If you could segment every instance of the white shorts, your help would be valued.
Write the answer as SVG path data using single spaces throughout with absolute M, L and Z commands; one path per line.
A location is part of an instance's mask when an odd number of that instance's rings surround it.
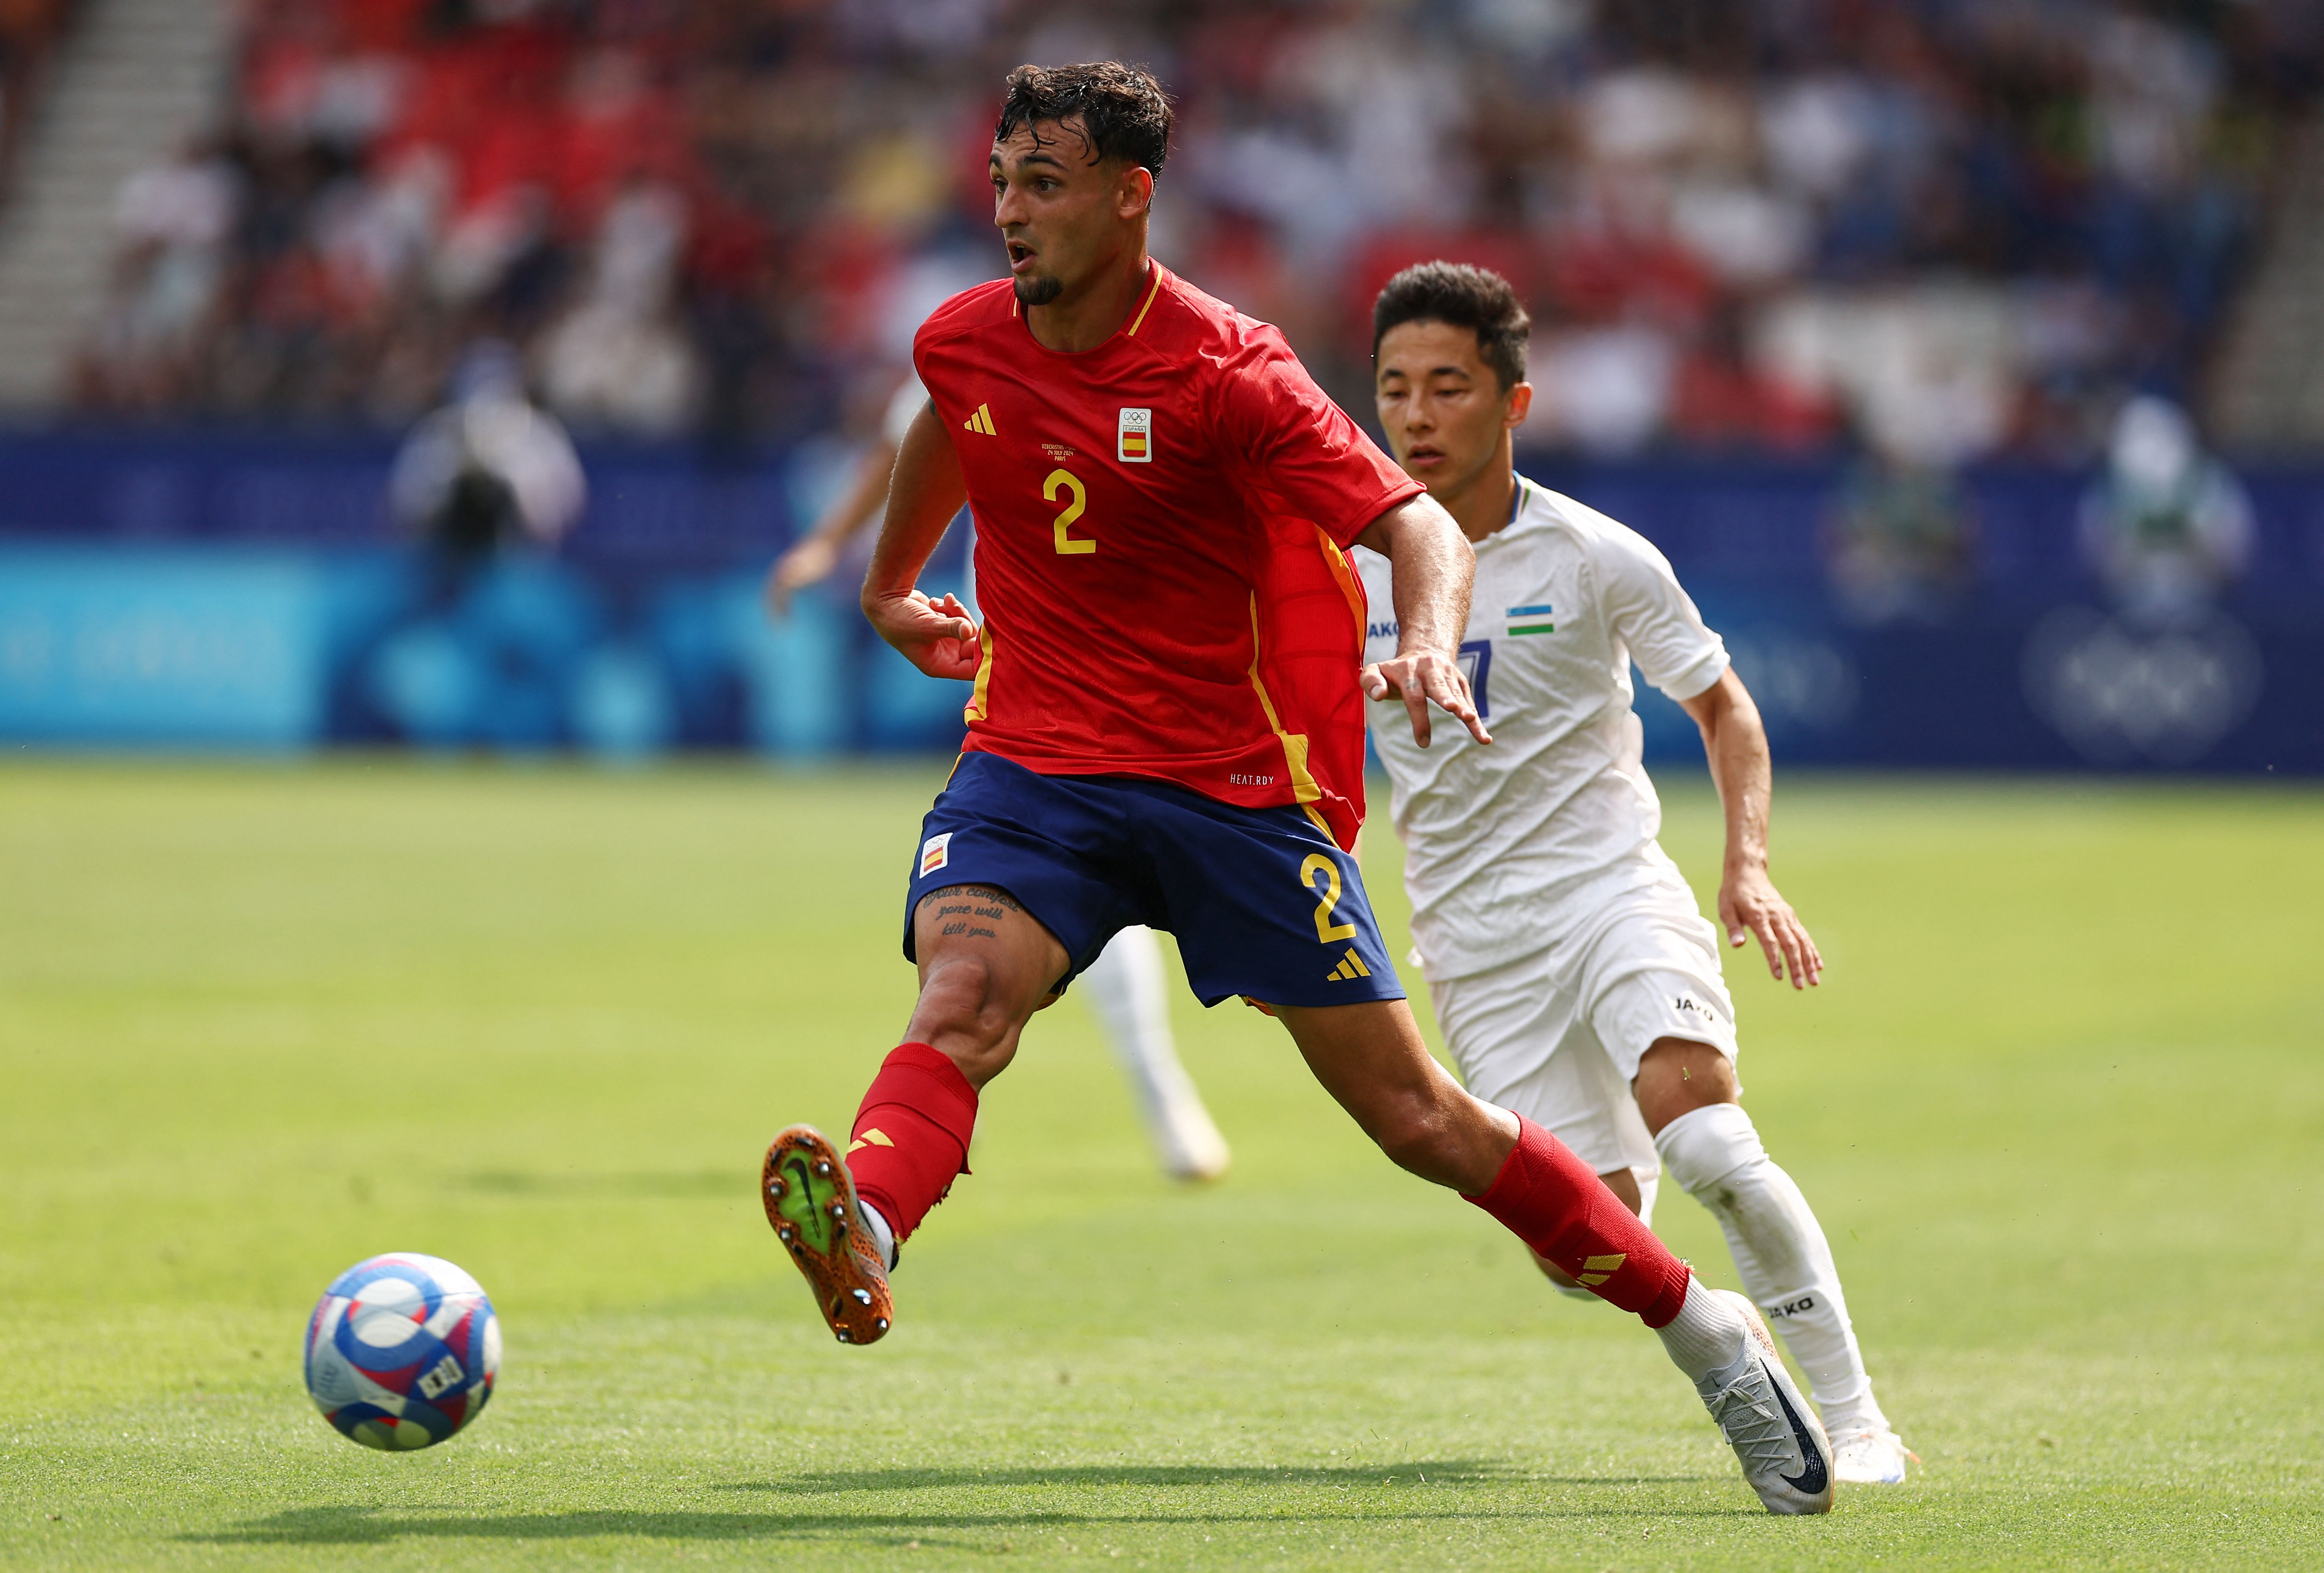
M 1657 1156 L 1630 1087 L 1645 1051 L 1657 1041 L 1669 1036 L 1708 1043 L 1733 1061 L 1738 1054 L 1732 1002 L 1723 984 L 1716 927 L 1701 915 L 1691 890 L 1673 867 L 1665 875 L 1618 890 L 1541 951 L 1479 973 L 1428 982 L 1435 1014 L 1471 1093 L 1545 1127 L 1601 1175 L 1627 1166 L 1646 1182 L 1660 1173 Z

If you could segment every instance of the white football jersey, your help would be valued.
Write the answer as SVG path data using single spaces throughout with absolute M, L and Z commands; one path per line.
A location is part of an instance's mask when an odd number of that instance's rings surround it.
M 1671 865 L 1658 847 L 1660 803 L 1641 763 L 1642 727 L 1632 709 L 1631 662 L 1673 700 L 1689 699 L 1711 688 L 1729 664 L 1723 643 L 1705 624 L 1661 552 L 1637 532 L 1582 504 L 1521 478 L 1512 523 L 1477 545 L 1474 593 L 1460 659 L 1495 743 L 1482 747 L 1441 711 L 1433 712 L 1433 746 L 1416 746 L 1401 700 L 1370 701 L 1371 737 L 1392 781 L 1390 819 L 1405 844 L 1413 931 L 1425 976 L 1456 977 L 1499 966 L 1544 948 L 1603 904 L 1607 878 L 1649 877 Z M 1370 607 L 1364 659 L 1370 663 L 1394 656 L 1397 637 L 1388 560 L 1361 550 L 1356 555 Z
M 916 375 L 908 374 L 892 395 L 883 412 L 881 426 L 881 438 L 889 447 L 900 447 L 912 423 L 923 407 L 929 402 L 925 388 Z

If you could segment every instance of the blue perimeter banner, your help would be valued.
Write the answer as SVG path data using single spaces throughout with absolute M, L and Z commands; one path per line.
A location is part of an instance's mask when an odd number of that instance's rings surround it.
M 0 548 L 0 737 L 48 743 L 161 745 L 284 749 L 308 746 L 326 733 L 323 573 L 307 553 L 218 549 L 133 551 L 44 547 Z
M 780 624 L 765 615 L 758 588 L 767 563 L 845 469 L 845 451 L 825 447 L 742 457 L 654 449 L 585 449 L 591 507 L 561 556 L 512 556 L 479 575 L 452 576 L 393 540 L 383 501 L 392 442 L 76 431 L 0 438 L 0 737 L 24 744 L 289 748 L 346 742 L 642 755 L 674 747 L 748 748 L 801 759 L 864 749 L 943 749 L 957 743 L 964 685 L 926 680 L 867 634 L 848 588 L 806 597 Z M 2246 475 L 2255 524 L 2250 570 L 2214 607 L 2161 629 L 2118 615 L 2080 557 L 2076 522 L 2089 475 L 2042 468 L 1971 472 L 1960 487 L 1974 529 L 1968 576 L 1950 592 L 1902 617 L 1866 618 L 1830 581 L 1831 523 L 1849 477 L 1831 464 L 1692 461 L 1595 467 L 1528 462 L 1528 474 L 1637 528 L 1668 554 L 1760 702 L 1781 760 L 1791 763 L 2324 773 L 2324 706 L 2305 687 L 2324 657 L 2324 472 Z M 1699 747 L 1684 715 L 1648 690 L 1639 699 L 1651 756 L 1685 758 Z M 964 567 L 949 544 L 928 576 L 936 589 L 958 585 Z

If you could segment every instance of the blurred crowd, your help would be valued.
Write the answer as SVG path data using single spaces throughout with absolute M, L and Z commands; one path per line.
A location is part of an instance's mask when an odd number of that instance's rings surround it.
M 76 0 L 0 0 L 0 182 L 5 182 L 13 167 L 14 153 L 23 129 L 29 107 L 51 62 L 56 43 L 76 8 Z
M 470 346 L 512 345 L 535 396 L 576 431 L 758 440 L 875 424 L 923 314 L 947 293 L 1000 272 L 982 165 L 1001 78 L 1014 64 L 1115 56 L 1148 63 L 1178 102 L 1178 137 L 1157 198 L 1155 252 L 1204 289 L 1283 327 L 1333 393 L 1360 410 L 1368 397 L 1368 301 L 1395 268 L 1440 254 L 1496 265 L 1517 280 L 1536 314 L 1534 443 L 1615 457 L 1655 448 L 1795 451 L 1849 444 L 1902 479 L 1894 504 L 1910 511 L 1920 475 L 1991 454 L 2096 455 L 2134 393 L 2198 407 L 2207 361 L 2265 206 L 2271 165 L 2324 68 L 2323 7 L 2282 0 L 1228 0 L 1036 5 L 1018 0 L 249 0 L 232 105 L 217 127 L 124 190 L 113 304 L 83 358 L 78 398 L 90 410 L 404 425 L 440 401 Z

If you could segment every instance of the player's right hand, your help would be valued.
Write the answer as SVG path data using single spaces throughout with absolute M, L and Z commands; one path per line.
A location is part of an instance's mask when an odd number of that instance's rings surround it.
M 821 535 L 810 535 L 779 556 L 768 575 L 764 594 L 771 614 L 778 617 L 787 615 L 795 593 L 820 582 L 831 574 L 838 564 L 839 542 Z
M 1716 903 L 1731 947 L 1741 948 L 1756 934 L 1775 980 L 1782 983 L 1788 965 L 1793 988 L 1818 985 L 1824 963 L 1810 934 L 1788 902 L 1777 891 L 1761 864 L 1729 867 Z
M 1364 667 L 1360 676 L 1360 689 L 1369 699 L 1399 698 L 1409 714 L 1416 744 L 1424 748 L 1430 746 L 1433 731 L 1426 707 L 1433 701 L 1462 723 L 1479 744 L 1491 744 L 1491 737 L 1476 711 L 1467 678 L 1454 661 L 1434 651 L 1418 651 Z
M 973 680 L 982 660 L 979 629 L 963 603 L 951 593 L 935 600 L 917 589 L 867 597 L 863 605 L 867 617 L 879 635 L 931 677 Z

